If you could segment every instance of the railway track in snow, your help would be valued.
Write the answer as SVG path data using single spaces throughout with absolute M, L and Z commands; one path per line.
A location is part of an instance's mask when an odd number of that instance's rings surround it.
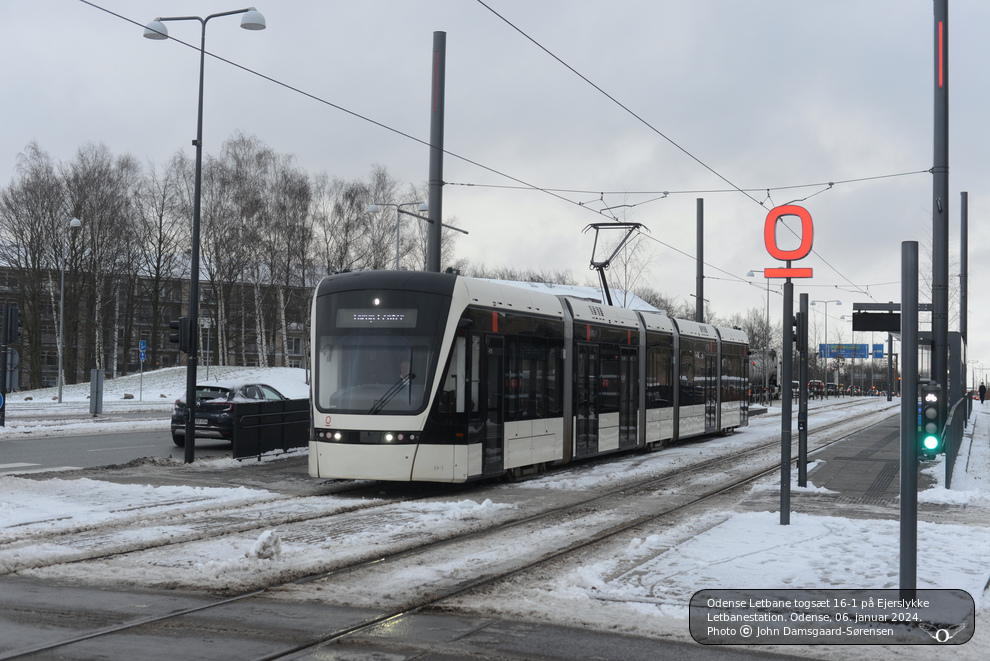
M 309 530 L 307 537 L 313 538 L 312 528 L 332 517 L 351 519 L 336 527 L 359 529 L 361 521 L 397 506 L 438 497 L 476 496 L 479 490 L 487 488 L 484 483 L 463 485 L 386 485 L 337 482 L 320 489 L 316 495 L 290 496 L 278 494 L 236 502 L 216 503 L 207 498 L 192 497 L 133 506 L 122 505 L 109 509 L 107 519 L 98 523 L 87 523 L 75 526 L 62 524 L 56 519 L 39 519 L 0 530 L 0 575 L 61 564 L 101 560 L 170 546 L 204 541 L 233 534 L 258 533 L 275 528 L 290 536 L 292 526 L 303 526 Z M 718 450 L 704 451 L 712 437 L 690 439 L 675 446 L 703 448 L 704 456 L 696 459 L 695 464 L 667 469 L 660 467 L 658 476 L 642 482 L 623 480 L 616 484 L 618 490 L 643 488 L 655 479 L 668 480 L 687 470 L 714 470 L 724 463 L 734 463 L 780 446 L 779 435 L 767 441 L 724 457 L 717 456 Z M 551 479 L 571 473 L 577 475 L 601 465 L 617 464 L 634 468 L 657 462 L 655 453 L 634 454 L 624 453 L 568 466 L 542 479 Z M 875 412 L 819 426 L 814 438 L 826 439 L 862 424 L 860 420 L 877 416 Z M 844 403 L 831 409 L 849 406 Z
M 444 602 L 522 574 L 547 563 L 565 560 L 595 545 L 659 522 L 733 493 L 762 478 L 779 471 L 779 436 L 763 440 L 746 449 L 716 457 L 699 456 L 696 461 L 647 476 L 606 480 L 591 493 L 573 492 L 558 494 L 551 502 L 532 497 L 533 507 L 523 512 L 508 510 L 486 522 L 456 522 L 443 529 L 411 530 L 379 552 L 354 555 L 340 554 L 335 566 L 313 570 L 312 566 L 262 579 L 263 583 L 204 606 L 136 619 L 118 626 L 95 629 L 61 641 L 5 656 L 0 660 L 24 657 L 104 636 L 140 634 L 167 621 L 210 610 L 216 618 L 234 604 L 255 599 L 291 599 L 300 592 L 330 604 L 343 603 L 375 612 L 356 624 L 315 633 L 258 658 L 284 658 L 367 629 L 410 611 L 442 607 Z M 279 529 L 283 540 L 290 544 L 301 529 L 319 522 L 345 530 L 367 530 L 366 526 L 387 521 L 386 508 L 410 505 L 410 499 L 396 502 L 367 504 L 359 509 L 303 516 Z M 809 452 L 820 449 L 857 430 L 897 413 L 895 408 L 851 414 L 841 420 L 821 425 L 809 432 Z M 361 590 L 384 572 L 392 578 L 388 595 L 370 595 Z M 473 496 L 505 494 L 505 486 L 477 485 L 456 492 Z M 649 462 L 651 455 L 626 456 L 613 462 L 619 470 Z M 553 473 L 551 477 L 587 470 L 597 464 L 588 464 Z M 88 561 L 109 559 L 109 554 L 92 556 Z M 169 539 L 164 545 L 188 543 Z M 337 541 L 346 545 L 346 532 Z M 127 553 L 139 554 L 147 549 L 135 549 Z M 248 518 L 249 509 L 238 512 Z M 350 516 L 364 519 L 346 522 Z M 253 532 L 267 527 L 256 525 Z

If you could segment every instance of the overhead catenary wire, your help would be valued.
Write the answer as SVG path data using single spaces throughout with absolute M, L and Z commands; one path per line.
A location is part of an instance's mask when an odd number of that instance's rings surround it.
M 204 49 L 204 54 L 215 60 L 228 65 L 339 111 L 427 147 L 431 147 L 430 142 L 407 133 L 309 92 L 244 65 L 238 63 Z M 444 154 L 519 184 L 528 189 L 545 193 L 570 204 L 581 207 L 580 203 L 548 190 L 543 189 L 511 175 L 451 151 L 443 149 Z M 101 6 L 90 0 L 79 0 L 80 2 L 141 28 L 145 27 L 139 22 Z M 168 39 L 198 52 L 200 47 L 169 35 Z
M 472 182 L 443 182 L 447 185 L 454 186 L 512 190 L 531 190 L 575 194 L 602 195 L 654 195 L 660 197 L 638 203 L 642 204 L 675 195 L 698 195 L 738 193 L 738 189 L 696 189 L 674 190 L 607 190 L 572 188 L 517 186 L 505 184 L 491 184 Z M 780 186 L 765 186 L 742 189 L 747 192 L 780 191 L 824 187 L 824 189 L 800 199 L 807 199 L 839 185 L 858 183 L 923 174 L 931 174 L 932 169 L 925 169 L 823 182 L 818 182 Z
M 612 102 L 634 118 L 734 189 L 762 207 L 767 208 L 765 202 L 769 199 L 774 208 L 770 189 L 766 189 L 766 196 L 762 202 L 758 200 L 682 146 L 655 127 L 638 114 L 581 73 L 520 28 L 496 11 L 482 0 L 475 0 L 481 5 L 526 39 L 607 98 Z M 837 275 L 854 287 L 857 287 L 851 280 L 837 269 L 812 248 L 812 253 Z M 797 235 L 792 228 L 788 227 L 789 231 Z M 873 299 L 867 290 L 864 294 Z M 833 183 L 829 181 L 828 188 L 832 188 Z
M 666 141 L 737 191 L 748 197 L 758 204 L 762 204 L 727 178 L 668 136 L 655 127 L 650 123 L 574 68 L 503 16 L 496 11 L 482 0 L 475 0 L 480 4 L 521 35 L 610 100 Z
M 770 191 L 826 186 L 828 187 L 802 199 L 807 199 L 821 193 L 839 183 L 850 183 L 917 174 L 931 170 L 898 173 L 815 184 L 804 184 L 771 188 L 746 189 L 740 188 L 602 89 L 483 2 L 478 0 L 480 4 L 636 119 L 730 186 L 730 189 L 713 189 L 709 191 L 674 191 L 624 192 L 625 195 L 646 194 L 657 195 L 652 199 L 640 202 L 594 209 L 588 203 L 568 198 L 563 194 L 598 194 L 603 203 L 606 192 L 541 187 L 446 149 L 442 151 L 449 156 L 516 183 L 519 189 L 538 191 L 573 205 L 616 220 L 615 215 L 606 212 L 619 207 L 633 207 L 663 199 L 672 194 L 741 193 L 764 208 L 765 204 L 750 195 L 751 191 L 767 191 L 768 199 Z M 378 127 L 430 148 L 429 142 L 270 76 L 206 50 L 203 53 L 211 58 Z M 143 24 L 99 5 L 89 0 L 78 0 L 84 4 L 141 28 Z M 859 288 L 813 249 L 814 254 L 852 287 Z M 653 237 L 639 233 L 693 260 L 695 256 Z M 706 262 L 705 266 L 727 275 L 740 282 L 748 282 L 743 278 Z M 443 182 L 447 185 L 484 186 L 494 188 L 514 188 L 510 186 Z M 169 35 L 170 40 L 199 52 L 200 47 Z M 867 290 L 864 295 L 872 297 Z

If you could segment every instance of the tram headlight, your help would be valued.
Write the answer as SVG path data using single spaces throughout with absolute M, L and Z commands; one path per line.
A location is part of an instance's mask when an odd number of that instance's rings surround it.
M 383 443 L 392 444 L 408 442 L 414 442 L 417 437 L 415 433 L 401 432 L 393 432 L 390 431 L 386 432 L 382 432 L 380 436 L 380 442 Z

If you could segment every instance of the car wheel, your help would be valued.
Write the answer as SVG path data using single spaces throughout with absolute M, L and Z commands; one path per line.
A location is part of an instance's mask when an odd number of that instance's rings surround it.
M 184 447 L 184 436 L 180 435 L 172 434 L 172 439 L 174 444 L 179 447 Z

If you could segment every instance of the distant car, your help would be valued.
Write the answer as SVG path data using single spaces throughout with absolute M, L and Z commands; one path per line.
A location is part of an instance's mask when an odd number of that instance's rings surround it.
M 271 386 L 260 383 L 218 382 L 196 386 L 195 436 L 232 440 L 235 415 L 237 404 L 264 401 L 280 401 L 288 399 Z M 184 397 L 176 399 L 171 418 L 171 431 L 173 442 L 180 447 L 184 447 L 185 437 L 186 402 Z

